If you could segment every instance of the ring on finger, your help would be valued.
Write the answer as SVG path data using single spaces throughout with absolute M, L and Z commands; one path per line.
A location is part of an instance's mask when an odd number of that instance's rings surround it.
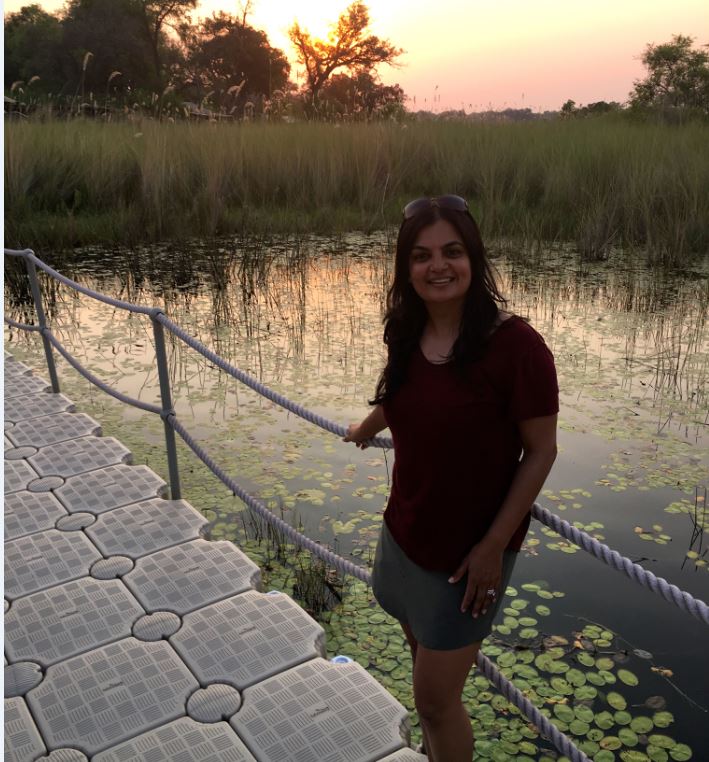
M 497 593 L 495 589 L 491 588 L 486 591 L 486 595 L 490 598 L 494 600 L 497 596 Z

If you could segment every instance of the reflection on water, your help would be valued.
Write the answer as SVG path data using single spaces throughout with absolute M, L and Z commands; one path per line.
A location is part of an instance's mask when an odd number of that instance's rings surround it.
M 637 263 L 614 262 L 580 267 L 572 254 L 559 250 L 535 266 L 507 259 L 496 260 L 512 310 L 530 319 L 555 353 L 562 393 L 560 455 L 545 492 L 544 504 L 662 576 L 706 600 L 709 576 L 705 495 L 709 470 L 707 379 L 709 368 L 709 281 L 705 273 L 658 274 Z M 58 270 L 93 288 L 128 301 L 162 307 L 171 318 L 226 359 L 297 402 L 343 424 L 363 416 L 383 361 L 381 318 L 391 271 L 390 243 L 381 235 L 363 238 L 222 242 L 216 244 L 113 251 L 90 249 L 51 262 Z M 361 452 L 291 416 L 226 376 L 179 340 L 168 335 L 174 401 L 178 416 L 239 482 L 275 507 L 298 515 L 309 534 L 366 559 L 371 553 L 388 492 L 389 463 L 381 451 Z M 567 603 L 546 625 L 569 630 L 569 617 L 599 621 L 641 649 L 665 651 L 662 660 L 673 668 L 678 689 L 699 702 L 697 687 L 709 677 L 702 628 L 687 616 L 636 588 L 536 524 L 528 539 L 518 574 L 547 581 L 568 594 Z M 152 403 L 159 400 L 150 321 L 92 301 L 45 280 L 46 310 L 57 336 L 83 363 L 122 392 Z M 154 468 L 165 475 L 160 422 L 92 390 L 62 363 L 63 388 Z M 239 506 L 185 453 L 180 453 L 185 497 L 212 514 L 223 537 L 235 532 L 234 515 Z M 26 281 L 10 264 L 6 272 L 6 314 L 16 320 L 33 321 Z M 41 352 L 35 338 L 10 329 L 5 346 L 41 370 Z M 700 739 L 692 725 L 704 713 L 678 698 L 676 732 L 699 748 Z M 628 596 L 639 611 L 631 617 Z

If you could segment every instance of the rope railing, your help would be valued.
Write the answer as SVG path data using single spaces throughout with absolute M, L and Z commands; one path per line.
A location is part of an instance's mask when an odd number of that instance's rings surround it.
M 25 331 L 32 332 L 41 332 L 42 329 L 36 325 L 24 324 L 5 317 L 5 322 L 12 327 L 14 327 Z
M 706 624 L 709 624 L 709 608 L 707 604 L 684 591 L 636 563 L 565 521 L 537 503 L 532 507 L 532 516 L 586 551 L 618 571 L 622 571 L 626 576 L 667 600 Z
M 299 532 L 277 516 L 228 476 L 195 440 L 178 420 L 171 405 L 166 375 L 165 362 L 161 330 L 163 326 L 227 374 L 283 408 L 337 436 L 345 436 L 346 428 L 312 412 L 272 390 L 248 374 L 227 362 L 167 317 L 159 308 L 139 306 L 98 293 L 62 275 L 37 258 L 31 250 L 4 250 L 7 255 L 25 257 L 39 319 L 39 326 L 30 326 L 5 318 L 6 323 L 19 329 L 38 332 L 42 335 L 54 392 L 59 390 L 49 347 L 53 346 L 74 368 L 92 383 L 118 400 L 150 412 L 160 414 L 165 424 L 171 475 L 171 492 L 178 483 L 175 455 L 171 457 L 170 438 L 175 431 L 211 471 L 250 508 L 298 545 L 344 573 L 370 584 L 371 574 L 366 569 L 343 558 Z M 76 361 L 47 328 L 34 270 L 35 265 L 60 282 L 94 299 L 131 312 L 147 315 L 151 318 L 156 335 L 156 350 L 161 381 L 162 407 L 135 400 L 115 391 Z M 588 552 L 702 621 L 709 625 L 709 606 L 628 559 L 535 503 L 531 512 L 535 518 Z M 480 652 L 478 656 L 478 667 L 485 676 L 553 742 L 556 748 L 575 762 L 588 762 L 588 757 L 575 747 L 569 738 L 562 733 Z M 366 443 L 376 447 L 391 448 L 391 439 L 376 437 Z

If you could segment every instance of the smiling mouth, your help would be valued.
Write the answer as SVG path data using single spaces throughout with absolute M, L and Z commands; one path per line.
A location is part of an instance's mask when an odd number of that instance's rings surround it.
M 453 282 L 454 279 L 451 277 L 447 278 L 432 279 L 427 282 L 432 285 L 444 285 Z

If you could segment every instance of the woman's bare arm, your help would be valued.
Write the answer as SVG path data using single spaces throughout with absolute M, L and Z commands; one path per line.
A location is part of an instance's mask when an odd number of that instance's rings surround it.
M 377 404 L 364 420 L 356 424 L 350 424 L 342 441 L 349 442 L 354 442 L 359 448 L 364 449 L 367 447 L 366 442 L 387 427 L 382 406 Z

